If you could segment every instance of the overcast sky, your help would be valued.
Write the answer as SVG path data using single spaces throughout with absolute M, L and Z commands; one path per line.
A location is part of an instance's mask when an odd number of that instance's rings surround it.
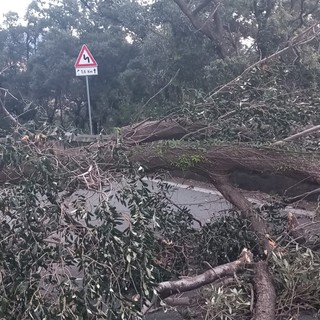
M 9 11 L 13 11 L 18 13 L 20 17 L 23 17 L 25 13 L 27 7 L 32 0 L 0 0 L 1 1 L 0 8 L 0 21 L 2 21 L 3 15 Z

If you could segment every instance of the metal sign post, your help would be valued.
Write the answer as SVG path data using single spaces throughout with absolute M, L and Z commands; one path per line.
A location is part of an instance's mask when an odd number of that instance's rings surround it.
M 90 130 L 90 134 L 93 135 L 92 121 L 91 106 L 90 98 L 89 81 L 88 76 L 93 75 L 98 75 L 98 65 L 86 45 L 83 45 L 75 64 L 76 76 L 85 76 L 86 78 L 87 99 L 88 103 L 89 123 Z
M 89 120 L 90 130 L 90 134 L 93 135 L 92 121 L 91 108 L 90 96 L 89 83 L 88 76 L 86 76 L 86 82 L 87 96 L 88 104 Z

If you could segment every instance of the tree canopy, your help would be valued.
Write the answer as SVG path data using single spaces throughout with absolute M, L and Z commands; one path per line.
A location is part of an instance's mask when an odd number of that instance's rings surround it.
M 187 3 L 183 1 L 157 1 L 144 3 L 123 0 L 118 2 L 69 0 L 71 1 L 32 1 L 24 17 L 19 18 L 13 11 L 6 14 L 1 31 L 1 86 L 18 98 L 19 102 L 9 99 L 6 107 L 24 121 L 33 120 L 37 127 L 45 119 L 49 125 L 59 125 L 66 129 L 76 128 L 81 131 L 88 131 L 84 80 L 74 77 L 74 63 L 83 42 L 88 45 L 99 64 L 99 76 L 91 79 L 95 132 L 104 129 L 108 131 L 148 117 L 166 116 L 174 110 L 177 115 L 182 114 L 192 105 L 203 103 L 206 107 L 200 120 L 210 122 L 229 108 L 241 108 L 255 100 L 263 101 L 267 109 L 275 108 L 275 101 L 287 100 L 287 94 L 304 91 L 303 99 L 310 99 L 317 90 L 319 73 L 318 48 L 316 38 L 305 45 L 292 45 L 305 30 L 317 23 L 319 11 L 317 1 L 304 1 L 300 6 L 298 1 L 226 1 L 222 2 L 208 1 Z M 257 66 L 236 87 L 228 88 L 224 95 L 216 96 L 213 103 L 208 93 L 238 76 L 251 64 L 287 47 L 286 51 L 273 60 Z M 251 110 L 249 117 L 255 123 L 257 111 Z M 237 126 L 248 125 L 247 120 L 237 119 Z M 298 106 L 305 101 L 298 100 L 293 103 Z M 270 112 L 271 116 L 282 112 L 277 108 L 276 113 Z M 305 122 L 311 121 L 306 114 Z

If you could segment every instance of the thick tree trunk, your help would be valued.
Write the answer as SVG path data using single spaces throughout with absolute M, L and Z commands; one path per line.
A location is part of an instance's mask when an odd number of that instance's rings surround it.
M 34 173 L 38 169 L 32 164 L 32 159 L 41 157 L 45 154 L 48 158 L 53 156 L 56 169 L 71 175 L 72 180 L 81 179 L 88 175 L 92 176 L 95 169 L 101 187 L 103 178 L 109 179 L 102 174 L 109 169 L 115 169 L 115 156 L 121 151 L 130 162 L 139 163 L 148 172 L 154 172 L 161 168 L 172 171 L 185 170 L 199 174 L 208 179 L 223 195 L 230 202 L 240 211 L 243 216 L 251 221 L 252 228 L 258 236 L 261 248 L 266 251 L 270 251 L 268 237 L 268 227 L 266 223 L 254 210 L 251 204 L 229 181 L 229 176 L 233 171 L 240 170 L 254 171 L 263 173 L 268 172 L 313 182 L 320 183 L 320 154 L 308 153 L 303 154 L 274 148 L 252 147 L 244 145 L 199 145 L 195 147 L 185 142 L 171 144 L 162 142 L 154 143 L 144 143 L 164 139 L 180 139 L 187 134 L 196 133 L 206 128 L 202 125 L 190 126 L 186 129 L 181 123 L 169 121 L 155 121 L 151 122 L 144 122 L 132 127 L 127 127 L 122 130 L 123 144 L 111 140 L 104 145 L 92 145 L 82 149 L 57 150 L 52 154 L 38 148 L 34 150 L 34 155 L 30 152 L 29 163 L 25 163 L 16 168 L 10 167 L 3 168 L 0 172 L 0 183 L 15 182 L 24 177 Z M 157 289 L 159 296 L 164 299 L 174 294 L 195 289 L 226 276 L 231 276 L 245 263 L 249 263 L 252 258 L 246 254 L 236 261 L 207 271 L 203 274 L 196 277 L 160 283 Z M 274 319 L 275 311 L 275 292 L 266 263 L 262 261 L 257 263 L 255 271 L 256 304 L 255 319 L 268 320 Z M 91 183 L 95 183 L 93 178 Z
M 232 204 L 240 211 L 243 218 L 247 219 L 251 222 L 251 226 L 253 230 L 257 235 L 261 246 L 266 254 L 271 250 L 268 238 L 268 227 L 266 223 L 254 210 L 251 203 L 248 201 L 238 189 L 232 186 L 228 180 L 226 175 L 220 175 L 214 177 L 210 176 L 213 184 L 221 193 L 227 201 L 228 201 Z
M 160 140 L 175 139 L 180 139 L 187 135 L 195 134 L 199 133 L 203 135 L 206 131 L 207 125 L 200 123 L 195 123 L 189 124 L 177 121 L 169 120 L 162 120 L 160 121 L 144 121 L 140 123 L 134 125 L 121 128 L 121 136 L 127 145 L 135 145 L 148 142 Z
M 260 261 L 255 264 L 254 271 L 255 272 L 254 279 L 255 291 L 256 297 L 255 310 L 253 320 L 275 320 L 275 314 L 276 294 L 275 289 L 273 285 L 271 276 L 268 269 L 267 263 L 264 261 Z
M 130 154 L 129 159 L 134 162 L 138 162 L 148 170 L 153 171 L 158 169 L 179 170 L 187 170 L 191 172 L 216 175 L 228 173 L 229 174 L 237 170 L 261 173 L 267 173 L 280 175 L 320 184 L 320 170 L 318 169 L 320 164 L 320 155 L 317 153 L 303 153 L 265 147 L 251 147 L 239 144 L 219 146 L 189 147 L 187 144 L 179 146 L 171 146 L 167 144 L 160 143 L 154 144 L 138 146 L 128 152 Z

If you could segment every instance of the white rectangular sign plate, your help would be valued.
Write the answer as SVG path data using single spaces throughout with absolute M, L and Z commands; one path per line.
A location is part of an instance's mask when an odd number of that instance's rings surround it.
M 76 72 L 76 76 L 85 76 L 98 75 L 98 68 L 96 67 L 83 67 L 79 68 L 75 68 Z

